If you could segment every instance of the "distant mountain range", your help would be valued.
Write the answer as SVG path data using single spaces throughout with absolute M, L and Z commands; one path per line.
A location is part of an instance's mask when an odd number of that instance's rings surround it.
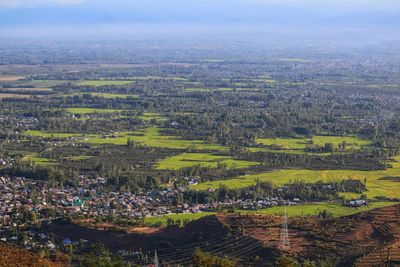
M 347 14 L 335 17 L 331 17 L 320 21 L 320 25 L 329 26 L 341 26 L 364 27 L 385 27 L 394 28 L 400 26 L 400 13 L 394 13 L 381 11 L 379 12 L 375 12 L 357 13 Z
M 234 5 L 230 6 L 217 6 L 212 9 L 207 9 L 201 6 L 197 8 L 187 7 L 178 8 L 173 5 L 167 5 L 152 9 L 144 7 L 136 8 L 111 7 L 108 9 L 84 6 L 62 6 L 9 9 L 0 9 L 0 26 L 64 25 L 89 24 L 112 24 L 135 23 L 195 23 L 224 24 L 233 25 L 237 24 L 271 26 L 309 27 L 312 26 L 335 27 L 398 27 L 400 24 L 400 13 L 392 13 L 385 11 L 377 12 L 344 14 L 340 16 L 324 15 L 314 12 L 297 8 L 286 8 L 274 6 L 264 6 L 260 7 L 252 6 L 248 6 L 240 8 Z

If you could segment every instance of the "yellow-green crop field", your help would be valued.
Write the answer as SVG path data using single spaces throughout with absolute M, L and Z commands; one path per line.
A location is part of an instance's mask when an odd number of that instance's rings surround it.
M 166 120 L 167 118 L 162 116 L 158 113 L 144 112 L 146 113 L 144 113 L 140 116 L 139 117 L 140 119 L 145 121 L 158 120 Z
M 147 146 L 154 147 L 177 149 L 209 150 L 213 150 L 218 151 L 226 149 L 228 148 L 217 144 L 208 143 L 201 140 L 183 140 L 176 136 L 166 136 L 160 134 L 160 129 L 154 127 L 152 128 L 147 128 L 138 132 L 123 132 L 117 133 L 115 137 L 106 137 L 99 134 L 87 134 L 89 135 L 70 133 L 59 133 L 31 130 L 24 132 L 24 135 L 28 135 L 45 138 L 71 138 L 73 137 L 78 141 L 86 142 L 95 145 L 107 144 L 120 145 L 126 145 L 129 139 L 131 140 Z
M 77 137 L 81 137 L 85 136 L 83 134 L 65 133 L 46 132 L 42 131 L 33 130 L 29 130 L 24 132 L 24 135 L 46 138 L 66 138 Z
M 99 114 L 116 113 L 121 112 L 124 110 L 110 109 L 106 109 L 88 108 L 65 108 L 64 110 L 70 113 L 75 114 L 83 115 L 86 114 Z
M 236 160 L 231 157 L 227 156 L 223 156 L 215 155 L 208 153 L 184 153 L 176 156 L 170 157 L 164 159 L 159 162 L 156 168 L 162 170 L 175 170 L 183 168 L 190 167 L 197 165 L 204 167 L 212 168 L 216 168 L 220 164 L 226 165 L 228 169 L 233 169 L 248 168 L 254 166 L 260 165 L 260 163 L 256 162 L 240 160 Z
M 35 164 L 35 165 L 42 166 L 46 166 L 58 164 L 59 163 L 49 160 L 51 159 L 41 157 L 37 154 L 39 153 L 31 153 L 24 156 L 23 161 L 29 161 Z
M 76 83 L 76 85 L 81 86 L 91 86 L 96 87 L 105 86 L 124 85 L 126 85 L 134 82 L 135 81 L 127 80 L 86 80 L 84 81 L 80 81 Z
M 370 199 L 379 196 L 385 196 L 391 198 L 400 198 L 399 181 L 400 183 L 400 156 L 394 158 L 395 162 L 392 163 L 392 168 L 385 170 L 371 171 L 349 170 L 325 170 L 321 171 L 301 169 L 294 169 L 280 170 L 258 174 L 242 176 L 226 180 L 221 180 L 210 182 L 201 183 L 192 187 L 195 189 L 202 190 L 213 188 L 218 188 L 222 184 L 230 188 L 241 188 L 253 185 L 257 183 L 257 181 L 268 181 L 273 183 L 274 185 L 279 186 L 297 181 L 302 181 L 310 183 L 314 183 L 318 181 L 323 181 L 327 182 L 334 181 L 341 181 L 349 178 L 358 179 L 364 182 L 364 177 L 366 180 L 366 184 L 367 190 L 366 194 Z M 357 196 L 351 193 L 341 193 L 345 197 L 352 198 Z
M 279 215 L 283 215 L 286 210 L 288 216 L 314 216 L 318 215 L 321 211 L 326 211 L 330 212 L 332 216 L 337 217 L 345 216 L 354 214 L 372 209 L 385 207 L 397 204 L 400 204 L 397 202 L 369 202 L 368 206 L 358 207 L 358 208 L 343 206 L 337 203 L 316 203 L 299 205 L 289 206 L 279 206 L 260 210 L 254 211 L 237 211 L 238 213 L 245 214 L 260 214 Z
M 87 140 L 88 143 L 93 144 L 107 144 L 122 145 L 127 144 L 127 140 L 132 140 L 139 143 L 152 147 L 156 147 L 176 149 L 182 149 L 205 150 L 222 150 L 226 148 L 217 144 L 208 143 L 201 140 L 187 140 L 179 139 L 179 137 L 173 136 L 165 136 L 160 134 L 159 129 L 154 127 L 152 128 L 148 128 L 142 131 L 138 132 L 122 132 L 118 134 L 116 138 L 89 137 Z
M 346 143 L 345 151 L 354 150 L 360 150 L 363 146 L 372 145 L 371 141 L 361 139 L 356 137 L 348 136 L 315 136 L 310 139 L 298 138 L 300 139 L 290 138 L 257 138 L 256 142 L 263 145 L 271 147 L 275 146 L 283 151 L 288 150 L 290 154 L 290 152 L 297 151 L 301 152 L 305 150 L 308 146 L 312 145 L 324 146 L 325 143 L 329 143 L 333 144 L 334 149 L 338 149 L 339 145 L 344 142 Z

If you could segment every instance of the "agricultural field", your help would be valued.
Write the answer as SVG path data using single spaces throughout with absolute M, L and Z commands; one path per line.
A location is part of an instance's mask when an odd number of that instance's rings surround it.
M 216 213 L 212 212 L 200 212 L 202 213 L 198 213 L 178 214 L 172 214 L 163 216 L 155 217 L 146 217 L 144 221 L 145 224 L 151 226 L 167 226 L 167 222 L 168 220 L 172 220 L 175 222 L 179 220 L 180 226 L 183 226 L 185 222 L 188 222 L 197 220 L 206 216 L 212 215 Z
M 202 167 L 215 168 L 221 164 L 226 165 L 228 169 L 233 169 L 248 168 L 252 166 L 256 166 L 260 164 L 259 162 L 255 162 L 240 160 L 236 160 L 231 157 L 214 155 L 209 153 L 184 153 L 179 155 L 171 157 L 166 158 L 159 162 L 156 168 L 162 170 L 175 170 L 183 168 L 191 167 L 197 165 Z
M 122 112 L 124 110 L 111 109 L 107 109 L 89 108 L 65 108 L 64 110 L 67 112 L 74 114 L 80 115 L 91 114 L 105 114 Z
M 345 143 L 345 151 L 358 150 L 365 146 L 372 145 L 372 141 L 364 140 L 359 138 L 347 136 L 315 136 L 310 139 L 301 138 L 297 139 L 293 138 L 257 138 L 256 141 L 258 143 L 272 148 L 276 150 L 287 150 L 289 154 L 290 152 L 303 151 L 308 147 L 314 145 L 319 146 L 323 146 L 327 143 L 331 143 L 334 149 L 339 149 L 339 144 Z
M 81 137 L 85 136 L 83 134 L 65 133 L 46 132 L 42 131 L 34 130 L 29 130 L 23 133 L 27 136 L 32 136 L 44 138 L 68 138 L 77 137 Z
M 156 113 L 146 112 L 144 113 L 140 116 L 138 117 L 142 120 L 146 121 L 157 120 L 161 121 L 166 120 L 166 117 L 161 116 L 159 113 Z
M 52 92 L 52 88 L 36 88 L 38 87 L 26 88 L 19 87 L 17 88 L 6 88 L 0 89 L 0 92 L 3 91 L 11 92 L 16 93 L 33 92 L 38 92 L 38 93 L 42 92 L 46 93 L 48 92 Z
M 16 94 L 4 93 L 0 93 L 0 99 L 13 98 L 28 98 L 33 97 L 33 95 L 23 94 Z
M 120 99 L 135 98 L 139 98 L 139 95 L 129 94 L 124 94 L 106 93 L 97 93 L 91 92 L 93 93 L 89 93 L 90 95 L 102 98 L 109 99 Z
M 87 80 L 83 81 L 80 81 L 75 84 L 78 86 L 88 86 L 95 87 L 108 86 L 112 86 L 125 85 L 133 83 L 135 81 L 127 80 Z
M 49 160 L 51 159 L 41 157 L 37 154 L 39 153 L 31 153 L 24 156 L 22 160 L 25 161 L 31 162 L 38 166 L 46 166 L 55 165 L 59 163 Z
M 369 202 L 368 206 L 365 206 L 356 208 L 344 206 L 337 203 L 316 203 L 299 205 L 289 206 L 279 206 L 256 211 L 235 211 L 242 214 L 260 214 L 279 215 L 283 215 L 286 211 L 288 216 L 296 217 L 299 216 L 315 216 L 324 211 L 328 211 L 332 216 L 337 217 L 345 216 L 355 214 L 363 211 L 390 206 L 398 204 L 398 202 Z
M 25 76 L 15 75 L 0 75 L 0 83 L 14 82 L 25 78 Z
M 79 161 L 89 159 L 93 157 L 94 156 L 89 156 L 81 155 L 79 156 L 75 156 L 67 157 L 63 158 L 63 160 L 72 161 Z
M 30 81 L 23 81 L 22 84 L 20 84 L 21 87 L 25 86 L 32 87 L 46 88 L 50 88 L 56 86 L 62 85 L 64 84 L 71 83 L 74 81 L 62 80 L 32 80 Z
M 154 127 L 145 129 L 139 132 L 122 132 L 117 134 L 117 137 L 113 138 L 92 137 L 88 138 L 87 142 L 94 145 L 107 144 L 122 145 L 126 145 L 129 139 L 147 146 L 154 147 L 177 149 L 207 150 L 221 150 L 225 149 L 222 145 L 207 143 L 201 140 L 187 140 L 179 139 L 179 137 L 173 136 L 165 136 L 160 134 L 160 129 Z
M 183 140 L 176 136 L 166 136 L 160 134 L 160 129 L 153 127 L 151 128 L 147 128 L 138 132 L 120 132 L 115 134 L 114 137 L 105 137 L 99 134 L 90 134 L 88 135 L 72 133 L 59 133 L 34 130 L 25 131 L 23 135 L 28 135 L 45 138 L 76 138 L 79 140 L 95 145 L 109 144 L 116 145 L 126 145 L 129 139 L 131 140 L 147 146 L 153 147 L 177 149 L 206 150 L 211 150 L 220 151 L 226 149 L 226 147 L 216 144 L 208 143 L 201 140 Z
M 275 186 L 280 186 L 291 183 L 295 181 L 303 181 L 309 183 L 314 183 L 318 181 L 323 181 L 327 182 L 332 181 L 341 181 L 349 178 L 354 179 L 358 179 L 362 182 L 366 181 L 367 192 L 365 192 L 368 198 L 374 198 L 378 196 L 385 196 L 391 198 L 400 198 L 400 192 L 397 188 L 400 180 L 400 155 L 394 158 L 395 162 L 392 163 L 392 168 L 388 168 L 387 170 L 371 171 L 351 170 L 334 170 L 318 171 L 302 169 L 296 169 L 280 170 L 258 174 L 248 175 L 225 180 L 221 180 L 210 182 L 201 183 L 192 187 L 195 189 L 200 190 L 205 190 L 211 188 L 218 188 L 222 184 L 230 188 L 241 188 L 253 185 L 257 183 L 257 181 L 267 181 L 272 182 Z M 345 197 L 350 198 L 354 198 L 355 194 L 341 193 Z

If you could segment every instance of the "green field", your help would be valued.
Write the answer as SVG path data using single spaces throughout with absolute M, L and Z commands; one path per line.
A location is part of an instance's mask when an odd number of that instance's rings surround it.
M 126 145 L 129 139 L 139 143 L 152 147 L 158 147 L 176 149 L 208 150 L 222 151 L 228 148 L 217 144 L 205 142 L 201 140 L 183 140 L 176 136 L 165 136 L 160 134 L 160 129 L 154 127 L 152 128 L 147 128 L 138 132 L 123 132 L 117 133 L 115 137 L 104 137 L 99 134 L 87 134 L 89 135 L 70 133 L 56 133 L 33 130 L 26 131 L 23 135 L 28 135 L 45 138 L 68 138 L 75 137 L 85 142 L 95 145 L 107 144 L 122 145 Z
M 215 214 L 216 213 L 210 212 L 203 212 L 199 213 L 189 213 L 177 214 L 173 214 L 157 217 L 146 217 L 144 221 L 146 225 L 153 226 L 161 225 L 166 226 L 168 221 L 166 220 L 171 219 L 175 221 L 180 220 L 180 225 L 183 226 L 184 222 L 187 221 L 194 221 L 199 219 L 203 217 Z
M 371 141 L 360 139 L 355 137 L 347 136 L 315 136 L 310 139 L 301 138 L 297 139 L 293 138 L 257 138 L 256 141 L 258 143 L 276 149 L 286 151 L 287 149 L 288 153 L 296 151 L 302 152 L 309 146 L 315 145 L 320 146 L 324 146 L 326 142 L 333 144 L 334 149 L 338 149 L 340 144 L 344 142 L 346 143 L 345 151 L 354 150 L 358 150 L 365 146 L 373 144 Z
M 126 85 L 134 82 L 135 81 L 125 80 L 86 80 L 84 81 L 80 81 L 76 83 L 76 85 L 81 86 L 91 86 L 96 87 L 105 86 L 124 85 Z
M 140 116 L 139 117 L 140 119 L 145 121 L 158 120 L 164 120 L 168 119 L 162 116 L 158 113 L 144 112 L 146 113 L 144 113 Z
M 41 157 L 37 154 L 39 153 L 29 153 L 23 157 L 23 161 L 29 161 L 35 164 L 35 165 L 42 166 L 46 166 L 58 164 L 59 163 L 49 160 L 51 159 Z
M 370 199 L 379 196 L 384 196 L 392 198 L 400 198 L 400 191 L 398 189 L 400 178 L 400 156 L 395 158 L 396 162 L 392 163 L 393 167 L 386 170 L 374 171 L 342 170 L 331 170 L 321 171 L 298 169 L 280 170 L 258 174 L 250 175 L 229 179 L 203 183 L 193 186 L 194 189 L 201 190 L 205 190 L 209 188 L 218 188 L 222 184 L 223 184 L 230 188 L 241 188 L 253 185 L 257 183 L 257 181 L 269 181 L 278 186 L 291 183 L 297 180 L 312 183 L 319 181 L 323 181 L 327 182 L 334 181 L 341 181 L 349 178 L 361 180 L 363 183 L 365 178 L 367 182 L 367 190 L 366 194 Z M 350 198 L 356 197 L 356 195 L 349 193 L 342 193 L 343 196 Z
M 124 110 L 110 109 L 106 109 L 88 108 L 65 108 L 64 110 L 70 113 L 82 115 L 87 114 L 104 114 L 121 112 Z
M 240 160 L 236 160 L 231 157 L 227 156 L 221 156 L 215 155 L 208 153 L 185 153 L 164 159 L 157 164 L 157 169 L 164 170 L 175 170 L 192 166 L 199 165 L 203 167 L 216 168 L 220 164 L 224 164 L 230 169 L 249 168 L 247 167 L 255 166 L 260 164 L 259 162 L 255 162 Z
M 74 156 L 62 158 L 65 160 L 70 161 L 79 161 L 89 159 L 93 157 L 94 156 L 88 156 L 82 155 L 80 156 Z
M 331 213 L 333 217 L 338 217 L 350 215 L 355 214 L 360 212 L 383 207 L 399 204 L 398 202 L 370 202 L 368 206 L 365 206 L 356 208 L 344 206 L 336 203 L 316 203 L 300 205 L 290 206 L 281 206 L 269 208 L 261 210 L 253 211 L 238 211 L 238 213 L 251 214 L 260 214 L 279 215 L 283 215 L 286 209 L 288 216 L 314 216 L 325 210 Z
M 66 138 L 77 137 L 81 137 L 85 136 L 83 134 L 65 133 L 60 133 L 48 132 L 33 130 L 29 130 L 24 132 L 24 135 L 28 135 L 37 137 L 48 138 Z
M 158 128 L 148 128 L 144 130 L 139 132 L 122 132 L 117 135 L 117 137 L 113 138 L 92 137 L 88 138 L 87 142 L 91 144 L 106 144 L 125 145 L 129 139 L 142 144 L 152 147 L 158 147 L 176 149 L 183 149 L 204 150 L 222 150 L 226 148 L 222 146 L 217 144 L 207 143 L 201 140 L 187 140 L 179 139 L 179 137 L 173 136 L 167 136 L 161 135 Z

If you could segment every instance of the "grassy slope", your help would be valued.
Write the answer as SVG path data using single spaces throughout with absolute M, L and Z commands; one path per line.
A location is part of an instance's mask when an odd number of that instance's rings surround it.
M 286 209 L 288 216 L 311 216 L 318 215 L 322 211 L 326 210 L 330 212 L 332 216 L 337 217 L 349 215 L 358 213 L 362 211 L 366 211 L 372 209 L 384 207 L 394 205 L 399 203 L 395 202 L 370 202 L 368 206 L 356 208 L 342 206 L 336 203 L 319 203 L 307 204 L 295 206 L 290 206 L 286 207 L 282 206 L 276 207 L 255 211 L 239 211 L 239 213 L 262 214 L 280 215 L 284 214 Z
M 203 217 L 211 215 L 216 213 L 208 212 L 202 212 L 200 213 L 179 214 L 173 214 L 157 217 L 146 217 L 145 220 L 145 224 L 152 226 L 154 226 L 158 224 L 161 224 L 165 226 L 167 225 L 167 220 L 170 219 L 175 220 L 173 221 L 179 220 L 181 221 L 181 225 L 183 225 L 184 221 L 187 220 L 192 221 L 197 220 Z

